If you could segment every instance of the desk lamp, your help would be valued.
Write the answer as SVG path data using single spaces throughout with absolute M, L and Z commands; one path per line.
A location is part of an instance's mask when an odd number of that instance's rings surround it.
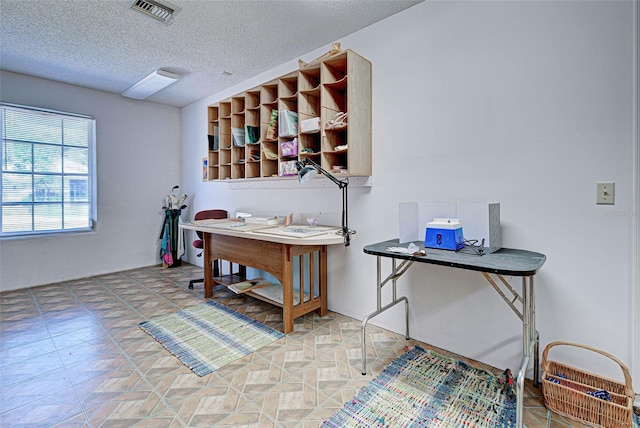
M 296 162 L 296 167 L 298 171 L 298 176 L 299 182 L 303 184 L 308 182 L 312 179 L 319 173 L 324 175 L 342 190 L 342 202 L 343 206 L 342 213 L 342 229 L 336 233 L 344 237 L 344 246 L 350 246 L 350 235 L 354 234 L 357 232 L 348 228 L 347 192 L 348 181 L 348 177 L 343 180 L 339 180 L 334 176 L 328 172 L 315 162 L 308 158 L 304 159 L 306 160 Z

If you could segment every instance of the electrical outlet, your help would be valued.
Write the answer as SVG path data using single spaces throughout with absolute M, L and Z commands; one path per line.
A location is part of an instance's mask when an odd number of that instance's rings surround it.
M 596 185 L 597 189 L 597 193 L 596 204 L 604 204 L 613 205 L 615 200 L 615 182 L 597 182 Z

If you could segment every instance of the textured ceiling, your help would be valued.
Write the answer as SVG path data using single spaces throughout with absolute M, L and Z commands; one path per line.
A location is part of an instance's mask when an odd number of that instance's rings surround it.
M 0 68 L 11 71 L 119 94 L 154 70 L 161 68 L 184 75 L 178 82 L 152 96 L 147 100 L 180 107 L 227 88 L 265 71 L 292 60 L 414 5 L 422 0 L 170 0 L 180 11 L 169 26 L 130 9 L 131 0 L 0 0 Z M 230 71 L 232 76 L 223 75 L 221 71 Z

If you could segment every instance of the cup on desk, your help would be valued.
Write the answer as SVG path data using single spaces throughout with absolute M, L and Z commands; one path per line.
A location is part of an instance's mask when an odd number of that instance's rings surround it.
M 313 228 L 317 226 L 319 221 L 319 218 L 321 214 L 320 212 L 312 212 L 308 213 L 300 213 L 300 217 L 305 220 L 300 221 L 303 223 L 306 222 L 310 228 Z

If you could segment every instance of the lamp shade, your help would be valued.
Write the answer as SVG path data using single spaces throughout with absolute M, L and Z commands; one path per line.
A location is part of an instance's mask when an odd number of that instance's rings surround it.
M 175 82 L 180 78 L 180 75 L 159 69 L 153 72 L 132 86 L 122 93 L 123 96 L 136 99 L 145 99 Z
M 300 183 L 306 183 L 313 179 L 318 173 L 317 169 L 311 166 L 306 166 L 302 168 L 301 168 L 298 173 L 298 179 Z

